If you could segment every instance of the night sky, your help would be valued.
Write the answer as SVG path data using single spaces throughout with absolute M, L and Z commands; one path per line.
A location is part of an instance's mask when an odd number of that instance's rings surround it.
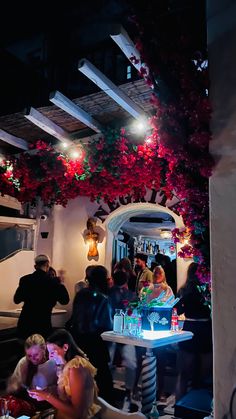
M 205 8 L 205 0 L 149 0 L 148 4 L 146 0 L 127 1 L 119 0 L 88 0 L 84 2 L 65 2 L 61 4 L 57 2 L 7 2 L 1 12 L 2 23 L 0 29 L 1 92 L 0 115 L 4 115 L 22 111 L 28 106 L 40 107 L 49 105 L 49 93 L 54 90 L 59 90 L 72 99 L 91 93 L 97 89 L 92 83 L 86 82 L 84 76 L 79 73 L 77 69 L 78 60 L 83 57 L 89 58 L 96 61 L 96 65 L 104 71 L 102 60 L 108 59 L 104 56 L 104 51 L 113 51 L 113 54 L 121 54 L 117 47 L 109 37 L 113 23 L 122 23 L 128 31 L 131 37 L 135 40 L 135 27 L 129 19 L 133 12 L 132 5 L 141 9 L 154 2 L 157 9 L 157 29 L 160 22 L 169 22 L 173 18 L 181 21 L 186 31 L 191 31 L 196 47 L 205 42 L 204 18 Z M 119 85 L 119 80 L 115 80 L 113 72 L 107 72 L 107 76 Z

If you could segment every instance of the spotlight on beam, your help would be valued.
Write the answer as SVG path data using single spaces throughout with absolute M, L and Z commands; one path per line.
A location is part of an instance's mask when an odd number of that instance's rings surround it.
M 132 133 L 137 134 L 142 134 L 147 133 L 147 132 L 150 128 L 147 120 L 145 119 L 137 119 L 139 120 L 135 120 L 131 125 L 130 129 Z
M 72 151 L 71 153 L 71 157 L 75 159 L 79 158 L 80 157 L 80 153 L 77 151 Z
M 81 158 L 83 154 L 83 151 L 81 147 L 79 145 L 78 147 L 74 147 L 69 150 L 68 154 L 70 158 L 76 160 Z

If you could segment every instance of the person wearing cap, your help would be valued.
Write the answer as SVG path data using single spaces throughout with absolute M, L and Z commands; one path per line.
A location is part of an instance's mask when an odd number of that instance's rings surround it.
M 62 305 L 68 304 L 69 300 L 69 295 L 65 287 L 57 277 L 51 277 L 48 273 L 50 265 L 50 260 L 48 256 L 40 253 L 35 259 L 35 271 L 31 274 L 26 275 L 20 278 L 19 285 L 16 291 L 13 299 L 15 304 L 24 303 L 18 322 L 17 327 L 18 336 L 23 339 L 25 339 L 35 333 L 40 334 L 45 338 L 52 332 L 51 316 L 52 310 L 58 301 Z

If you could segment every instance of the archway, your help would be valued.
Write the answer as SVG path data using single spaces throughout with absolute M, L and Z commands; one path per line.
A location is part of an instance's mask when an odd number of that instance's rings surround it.
M 106 241 L 105 262 L 106 268 L 111 269 L 112 255 L 113 241 L 120 229 L 123 224 L 131 217 L 137 216 L 147 212 L 157 213 L 158 212 L 165 212 L 173 217 L 175 224 L 177 228 L 184 228 L 184 224 L 181 216 L 179 216 L 167 207 L 158 204 L 137 202 L 139 203 L 131 203 L 126 205 L 122 205 L 111 213 L 106 219 L 104 223 L 104 227 L 106 228 Z M 177 284 L 178 288 L 184 283 L 186 276 L 186 271 L 191 259 L 186 260 L 181 258 L 177 256 L 176 263 L 177 261 Z M 176 245 L 177 255 L 181 246 L 178 242 Z

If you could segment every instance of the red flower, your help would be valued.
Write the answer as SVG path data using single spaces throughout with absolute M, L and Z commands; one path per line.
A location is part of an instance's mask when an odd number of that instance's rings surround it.
M 132 310 L 130 307 L 127 311 L 127 315 L 130 316 L 131 316 L 133 311 Z
M 129 302 L 129 300 L 122 300 L 122 306 L 123 304 L 126 308 L 128 306 Z

